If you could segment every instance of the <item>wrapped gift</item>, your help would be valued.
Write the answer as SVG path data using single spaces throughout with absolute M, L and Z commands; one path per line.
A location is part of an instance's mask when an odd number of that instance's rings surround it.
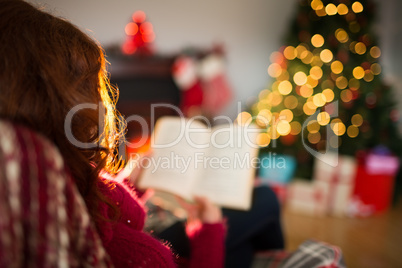
M 386 175 L 395 176 L 399 168 L 399 159 L 391 154 L 389 150 L 383 147 L 377 147 L 366 156 L 365 165 L 366 170 L 368 174 L 373 175 Z
M 304 180 L 296 179 L 290 183 L 288 187 L 287 202 L 287 206 L 291 211 L 302 214 L 314 216 L 324 216 L 327 211 L 327 207 L 324 201 L 325 199 L 325 193 L 323 193 L 321 188 L 316 187 L 316 183 Z
M 328 153 L 316 160 L 314 168 L 313 181 L 315 185 L 324 196 L 323 202 L 325 203 L 327 213 L 331 215 L 342 217 L 342 216 L 346 216 L 348 208 L 353 192 L 356 173 L 356 160 L 354 157 L 346 156 L 339 156 L 336 154 Z M 333 158 L 338 156 L 338 166 L 333 166 L 326 163 L 332 163 L 329 158 Z
M 390 151 L 382 147 L 373 150 L 367 153 L 360 154 L 356 177 L 356 181 L 353 193 L 353 197 L 349 205 L 348 213 L 351 216 L 365 217 L 374 214 L 382 212 L 388 209 L 391 203 L 393 192 L 395 177 L 399 168 L 399 159 L 391 154 Z
M 258 171 L 258 175 L 263 182 L 270 183 L 276 183 L 285 184 L 289 182 L 293 178 L 296 168 L 296 159 L 291 156 L 278 154 L 269 152 L 267 153 L 261 154 L 260 159 L 260 167 Z

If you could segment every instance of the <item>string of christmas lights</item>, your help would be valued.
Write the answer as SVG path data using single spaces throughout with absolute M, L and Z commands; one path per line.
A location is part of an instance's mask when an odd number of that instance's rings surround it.
M 253 121 L 263 130 L 258 138 L 259 146 L 268 147 L 273 140 L 278 140 L 286 146 L 291 146 L 296 142 L 302 130 L 302 125 L 308 117 L 309 119 L 306 129 L 307 133 L 304 138 L 318 150 L 323 150 L 329 144 L 333 149 L 341 146 L 345 137 L 352 140 L 363 135 L 367 138 L 374 134 L 371 130 L 372 123 L 368 110 L 377 106 L 381 84 L 381 66 L 379 62 L 381 51 L 367 28 L 367 14 L 363 14 L 367 4 L 365 0 L 355 1 L 344 0 L 330 1 L 312 0 L 314 1 L 302 1 L 304 13 L 300 13 L 297 19 L 298 31 L 296 44 L 284 46 L 270 56 L 271 63 L 266 71 L 273 80 L 271 86 L 261 91 L 257 100 L 248 111 L 240 113 L 237 118 L 238 124 L 246 124 Z M 326 125 L 329 125 L 334 134 L 327 143 Z M 339 116 L 334 114 L 334 102 L 339 101 Z M 318 27 L 319 24 L 325 24 L 329 27 Z

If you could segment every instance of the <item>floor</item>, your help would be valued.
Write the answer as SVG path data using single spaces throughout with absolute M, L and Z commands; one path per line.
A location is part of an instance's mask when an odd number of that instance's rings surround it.
M 385 267 L 387 268 L 402 267 L 402 200 L 394 208 L 382 214 L 363 219 L 326 217 L 319 218 L 302 215 L 298 215 L 290 211 L 285 206 L 283 213 L 283 224 L 288 250 L 294 250 L 305 240 L 311 238 L 317 239 L 338 246 L 342 249 L 347 267 L 358 268 L 362 267 L 369 268 Z

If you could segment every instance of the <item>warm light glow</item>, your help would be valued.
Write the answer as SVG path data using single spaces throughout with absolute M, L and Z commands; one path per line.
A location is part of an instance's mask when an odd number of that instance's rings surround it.
M 254 102 L 256 103 L 252 104 L 251 109 L 252 114 L 256 114 L 262 109 L 263 109 L 265 108 L 261 105 L 262 101 L 257 101 L 259 102 Z
M 332 61 L 331 68 L 332 72 L 336 74 L 340 74 L 343 70 L 343 64 L 339 61 L 334 61 L 333 63 Z
M 236 123 L 243 126 L 250 123 L 252 119 L 252 117 L 250 113 L 246 112 L 241 112 L 237 117 L 236 121 L 238 122 Z
M 321 67 L 323 64 L 323 63 L 318 55 L 314 55 L 316 56 L 313 56 L 311 64 L 313 66 Z
M 263 103 L 267 102 L 265 103 L 269 105 L 267 106 L 271 106 L 268 108 L 271 108 L 274 96 L 274 93 L 276 93 L 280 95 L 279 93 L 275 92 L 271 92 L 265 97 L 267 98 L 265 98 L 258 103 Z M 265 108 L 267 108 L 266 106 Z
M 123 48 L 122 46 L 123 53 L 128 54 L 132 54 L 136 52 L 137 48 L 133 43 L 127 42 L 129 43 L 124 43 Z
M 134 22 L 140 23 L 144 22 L 146 18 L 146 14 L 143 11 L 139 10 L 140 11 L 137 11 L 133 14 L 132 18 Z
M 292 95 L 289 96 L 288 96 L 284 99 L 284 103 L 285 107 L 289 109 L 293 109 L 297 107 L 298 105 L 298 101 L 296 97 Z
M 321 107 L 325 105 L 326 103 L 326 97 L 321 93 L 317 93 L 317 94 L 313 96 L 313 101 L 314 105 L 318 106 L 316 107 Z
M 280 135 L 285 136 L 289 134 L 291 129 L 289 122 L 285 120 L 280 120 L 277 125 L 277 127 L 276 125 L 277 131 Z
M 334 4 L 330 3 L 331 4 L 328 4 L 325 8 L 326 13 L 329 15 L 336 15 L 338 11 L 337 8 Z
M 311 133 L 317 133 L 320 129 L 320 124 L 315 120 L 311 120 L 313 121 L 308 122 L 307 126 L 307 130 Z
M 308 51 L 306 51 L 302 53 L 301 58 L 302 62 L 305 64 L 310 64 L 313 60 L 314 56 L 312 52 Z
M 282 95 L 278 92 L 273 92 L 270 94 L 272 97 L 271 102 L 272 106 L 276 106 L 280 104 L 281 103 L 283 99 Z
M 335 134 L 335 135 L 340 136 L 341 136 L 345 133 L 346 129 L 345 125 L 341 122 L 337 122 L 333 124 L 332 128 Z
M 351 101 L 353 97 L 353 92 L 352 94 L 351 90 L 347 89 L 345 90 L 343 90 L 340 95 L 340 96 L 342 100 L 342 101 L 346 103 Z
M 315 34 L 311 39 L 311 42 L 313 46 L 318 48 L 319 47 L 320 47 L 324 44 L 324 40 L 323 36 L 319 34 Z
M 261 110 L 262 109 L 271 108 L 271 107 L 267 100 L 262 100 L 256 103 L 252 106 L 252 111 L 255 113 L 259 113 L 257 112 Z
M 326 100 L 326 102 L 331 102 L 334 98 L 334 94 L 333 90 L 329 89 L 324 89 L 326 90 L 323 90 L 322 94 L 325 96 Z
M 261 127 L 267 127 L 271 121 L 272 117 L 272 113 L 268 110 L 266 109 L 262 109 L 258 114 L 256 118 L 256 123 Z
M 365 74 L 363 78 L 366 82 L 370 82 L 374 79 L 374 75 L 371 70 L 367 70 L 366 69 Z
M 309 103 L 306 102 L 303 106 L 303 112 L 307 115 L 311 115 L 315 113 L 316 109 L 311 108 L 309 104 Z
M 318 80 L 314 79 L 312 76 L 308 76 L 307 79 L 307 83 L 305 83 L 309 85 L 313 88 L 316 87 L 318 84 Z
M 362 55 L 366 52 L 367 49 L 364 43 L 360 42 L 356 43 L 356 44 L 354 49 L 357 54 Z
M 145 22 L 141 24 L 140 29 L 141 33 L 147 35 L 154 33 L 153 32 L 153 27 L 151 23 L 149 22 Z
M 263 89 L 262 92 L 261 90 L 258 96 L 260 100 L 266 98 L 269 94 L 270 92 L 271 94 L 271 91 L 267 89 Z
M 311 86 L 309 85 L 304 85 L 302 86 L 301 86 L 300 90 L 300 94 L 302 97 L 307 98 L 311 96 L 313 94 L 313 90 Z
M 324 8 L 324 6 L 321 0 L 314 0 L 311 2 L 311 6 L 313 10 L 319 10 Z
M 270 61 L 272 62 L 281 63 L 283 60 L 283 56 L 280 52 L 276 51 L 275 51 L 271 53 L 270 57 Z
M 363 11 L 363 5 L 359 2 L 357 1 L 352 4 L 352 9 L 355 13 L 359 13 Z
M 370 68 L 374 75 L 379 75 L 381 72 L 381 68 L 380 64 L 376 63 L 375 63 L 373 64 L 372 64 Z
M 311 109 L 317 109 L 317 107 L 314 103 L 313 100 L 313 96 L 309 97 L 306 101 L 306 103 L 310 108 Z
M 307 57 L 310 52 L 307 50 L 305 50 L 301 52 L 299 56 L 299 58 L 303 60 L 304 59 Z
M 280 136 L 280 135 L 277 131 L 277 127 L 276 125 L 272 125 L 272 126 L 268 128 L 267 133 L 271 138 L 271 140 L 274 140 L 279 138 Z
M 290 75 L 289 74 L 287 70 L 286 69 L 282 69 L 282 71 L 281 75 L 276 78 L 278 81 L 277 80 L 279 86 L 279 82 L 285 80 L 289 80 Z
M 358 90 L 360 87 L 360 81 L 354 78 L 351 78 L 349 81 L 349 88 L 352 90 Z
M 271 140 L 269 135 L 266 133 L 260 133 L 257 137 L 257 144 L 261 147 L 265 147 L 269 145 Z
M 271 77 L 275 78 L 281 75 L 282 71 L 282 69 L 280 65 L 276 63 L 272 63 L 268 68 L 268 73 Z
M 310 76 L 315 79 L 317 80 L 321 79 L 321 78 L 323 74 L 323 73 L 322 69 L 318 66 L 315 66 L 310 69 Z
M 296 50 L 296 56 L 301 59 L 301 54 L 302 56 L 303 52 L 307 51 L 307 49 L 304 44 L 301 44 L 297 46 L 295 50 Z
M 295 83 L 295 84 L 300 86 L 305 84 L 307 81 L 307 77 L 305 73 L 300 71 L 298 72 L 294 75 L 293 79 Z
M 381 51 L 379 47 L 375 46 L 374 46 L 370 49 L 370 53 L 371 57 L 375 58 L 379 58 L 381 55 Z
M 348 85 L 348 80 L 345 78 L 347 77 L 341 76 L 337 78 L 335 82 L 337 87 L 340 89 L 345 89 Z
M 128 35 L 133 35 L 137 34 L 138 30 L 138 27 L 136 23 L 132 22 L 131 22 L 127 24 L 125 28 L 125 33 Z
M 277 124 L 277 122 L 279 119 L 279 113 L 278 112 L 274 112 L 273 114 L 272 112 L 272 124 Z
M 358 127 L 362 125 L 363 123 L 363 118 L 360 114 L 356 114 L 352 116 L 351 121 L 354 126 Z
M 308 134 L 308 139 L 311 144 L 316 144 L 320 141 L 321 137 L 321 134 L 318 132 L 313 134 L 311 133 Z
M 289 81 L 285 80 L 286 81 L 281 81 L 278 86 L 278 91 L 283 95 L 288 95 L 292 90 L 292 85 Z
M 151 33 L 152 34 L 147 34 L 142 36 L 143 41 L 147 43 L 153 42 L 155 38 L 155 34 Z
M 336 123 L 337 123 L 341 122 L 342 124 L 342 120 L 338 118 L 336 118 L 332 120 L 331 122 L 331 126 L 332 130 L 335 124 Z
M 355 45 L 358 43 L 355 41 L 351 42 L 349 45 L 349 49 L 354 53 L 356 53 L 355 49 Z
M 330 121 L 330 115 L 326 112 L 322 112 L 317 115 L 317 122 L 322 126 L 323 126 L 327 125 Z
M 323 62 L 328 63 L 333 59 L 333 55 L 331 51 L 328 49 L 324 49 L 320 54 L 320 58 Z
M 323 8 L 315 11 L 317 15 L 317 16 L 322 17 L 326 16 L 328 14 L 325 12 L 325 8 Z
M 361 79 L 363 78 L 365 74 L 364 69 L 360 66 L 358 66 L 354 68 L 353 71 L 353 76 L 357 79 Z
M 338 12 L 338 14 L 342 15 L 346 15 L 348 12 L 349 11 L 347 6 L 345 4 L 341 3 L 342 4 L 339 4 L 337 8 Z
M 337 38 L 339 42 L 344 43 L 348 41 L 349 37 L 347 33 L 344 29 L 340 28 L 335 31 L 335 37 Z
M 296 58 L 296 51 L 294 47 L 293 46 L 290 46 L 286 47 L 283 53 L 285 58 L 289 60 L 292 60 Z
M 299 122 L 295 121 L 294 121 L 290 123 L 291 129 L 290 134 L 294 135 L 298 135 L 301 131 L 301 124 Z
M 279 118 L 280 120 L 284 120 L 290 122 L 293 120 L 293 113 L 292 111 L 288 109 L 286 109 L 282 110 L 279 114 Z
M 347 130 L 347 134 L 350 138 L 354 138 L 358 136 L 359 132 L 359 130 L 356 126 L 352 125 L 348 127 Z

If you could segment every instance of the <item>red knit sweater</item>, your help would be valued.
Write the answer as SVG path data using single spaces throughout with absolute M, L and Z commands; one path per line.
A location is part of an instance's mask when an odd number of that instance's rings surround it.
M 191 258 L 185 262 L 178 256 L 172 254 L 167 243 L 159 241 L 143 231 L 146 213 L 140 201 L 137 197 L 134 189 L 126 185 L 115 182 L 112 186 L 102 186 L 104 194 L 118 206 L 120 210 L 120 218 L 115 222 L 105 222 L 100 229 L 100 236 L 106 250 L 116 267 L 175 267 L 180 263 L 185 266 L 197 268 L 206 267 L 210 268 L 219 267 L 223 267 L 224 247 L 224 238 L 225 232 L 223 224 L 201 224 L 187 228 L 187 233 L 189 237 L 191 246 Z M 104 216 L 108 217 L 108 209 L 106 205 L 102 205 L 101 210 Z
M 105 222 L 100 229 L 99 236 L 92 224 L 83 200 L 65 167 L 62 157 L 55 146 L 33 131 L 0 119 L 0 267 L 112 267 L 111 259 L 115 267 L 174 267 L 178 258 L 171 253 L 168 247 L 142 231 L 145 217 L 144 209 L 130 188 L 117 183 L 114 188 L 104 188 L 105 194 L 121 208 L 121 216 L 117 222 Z M 223 250 L 224 230 L 221 223 L 211 225 L 203 225 L 189 234 L 193 253 L 188 263 L 190 267 L 221 267 L 223 263 Z M 108 213 L 106 205 L 100 205 L 101 212 L 107 217 Z M 110 257 L 105 253 L 105 248 Z

